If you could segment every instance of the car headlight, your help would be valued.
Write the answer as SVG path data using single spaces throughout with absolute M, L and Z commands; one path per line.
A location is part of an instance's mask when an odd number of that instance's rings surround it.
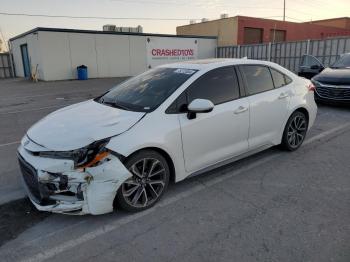
M 83 167 L 92 166 L 96 164 L 104 158 L 110 153 L 108 149 L 105 148 L 110 139 L 99 140 L 85 147 L 76 150 L 68 151 L 49 151 L 39 152 L 39 156 L 43 157 L 63 159 L 70 159 L 74 161 L 75 167 Z

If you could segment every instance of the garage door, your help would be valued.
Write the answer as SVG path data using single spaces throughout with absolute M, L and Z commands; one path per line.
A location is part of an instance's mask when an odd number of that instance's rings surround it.
M 253 44 L 262 43 L 263 35 L 263 29 L 259 28 L 250 28 L 246 27 L 245 29 L 244 27 L 244 44 Z
M 277 30 L 271 29 L 270 32 L 270 42 L 284 42 L 286 39 L 286 31 L 284 30 Z

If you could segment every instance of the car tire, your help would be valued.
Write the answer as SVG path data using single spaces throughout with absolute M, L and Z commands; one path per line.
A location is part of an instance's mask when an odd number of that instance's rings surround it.
M 306 116 L 303 112 L 297 111 L 295 111 L 290 117 L 288 120 L 283 133 L 281 147 L 282 145 L 282 148 L 288 151 L 294 151 L 298 149 L 302 144 L 305 138 L 307 132 L 308 126 L 308 120 Z
M 120 187 L 117 192 L 115 203 L 116 206 L 121 208 L 126 211 L 131 212 L 138 212 L 149 208 L 155 205 L 163 195 L 166 190 L 169 183 L 170 175 L 170 168 L 165 158 L 158 152 L 151 150 L 142 150 L 128 157 L 124 163 L 127 169 L 131 172 L 133 176 L 125 181 Z

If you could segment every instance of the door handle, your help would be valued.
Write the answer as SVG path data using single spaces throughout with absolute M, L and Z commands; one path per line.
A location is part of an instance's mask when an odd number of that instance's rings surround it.
M 282 92 L 279 96 L 278 98 L 281 99 L 283 99 L 289 96 L 288 93 L 284 92 Z
M 248 108 L 243 106 L 239 106 L 238 109 L 237 108 L 234 112 L 235 114 L 239 114 L 247 111 L 248 109 Z

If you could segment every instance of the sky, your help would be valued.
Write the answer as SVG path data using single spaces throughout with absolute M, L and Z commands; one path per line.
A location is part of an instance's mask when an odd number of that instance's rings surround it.
M 283 0 L 0 0 L 0 13 L 17 13 L 74 16 L 133 18 L 124 20 L 112 19 L 77 19 L 12 16 L 0 15 L 0 34 L 5 40 L 36 27 L 51 27 L 81 29 L 100 30 L 104 24 L 114 24 L 118 26 L 133 26 L 142 25 L 146 33 L 163 33 L 176 34 L 176 26 L 188 24 L 191 19 L 199 19 L 203 18 L 216 19 L 223 13 L 227 13 L 231 16 L 241 15 L 277 19 L 281 20 L 283 13 Z M 286 12 L 287 20 L 296 22 L 348 16 L 350 15 L 350 0 L 286 0 Z M 182 19 L 174 21 L 154 20 L 138 20 L 134 18 L 171 18 Z

